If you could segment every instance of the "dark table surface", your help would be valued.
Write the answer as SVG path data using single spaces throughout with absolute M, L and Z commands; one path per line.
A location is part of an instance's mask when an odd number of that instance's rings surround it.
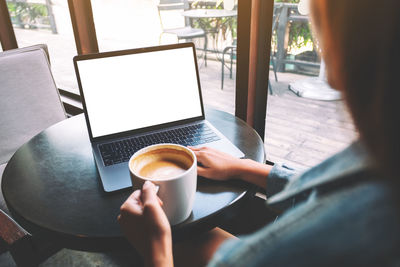
M 8 164 L 4 172 L 2 182 L 2 191 L 7 204 L 13 216 L 23 227 L 34 233 L 39 233 L 58 240 L 63 247 L 82 250 L 96 251 L 107 250 L 125 242 L 116 219 L 121 205 L 131 193 L 131 188 L 111 193 L 104 193 L 93 157 L 84 117 L 82 114 L 56 124 L 45 130 L 33 138 L 16 152 Z M 218 182 L 199 178 L 193 211 L 190 217 L 184 222 L 173 227 L 174 238 L 181 239 L 193 232 L 206 230 L 216 226 L 234 210 L 234 206 L 253 193 L 249 185 L 239 182 Z M 212 109 L 206 109 L 206 118 L 229 139 L 245 153 L 246 157 L 262 163 L 265 158 L 264 147 L 262 141 L 256 132 L 241 120 L 230 114 Z

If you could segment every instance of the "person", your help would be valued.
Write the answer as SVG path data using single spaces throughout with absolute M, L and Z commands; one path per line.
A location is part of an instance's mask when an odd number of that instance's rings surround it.
M 359 0 L 311 0 L 310 5 L 312 22 L 326 63 L 329 84 L 342 92 L 359 133 L 359 138 L 346 149 L 301 174 L 283 165 L 276 164 L 272 167 L 248 160 L 231 158 L 222 152 L 207 148 L 192 148 L 202 166 L 197 167 L 199 175 L 217 180 L 240 179 L 264 187 L 270 195 L 266 203 L 284 212 L 275 222 L 269 224 L 252 234 L 236 238 L 217 238 L 208 249 L 208 266 L 334 266 L 338 265 L 365 266 L 398 266 L 400 262 L 400 183 L 398 170 L 400 146 L 399 112 L 400 90 L 398 83 L 400 55 L 400 1 L 392 0 L 371 1 Z M 146 183 L 141 191 L 134 192 L 122 206 L 119 221 L 127 238 L 143 257 L 147 266 L 172 266 L 174 262 L 170 227 L 151 183 Z

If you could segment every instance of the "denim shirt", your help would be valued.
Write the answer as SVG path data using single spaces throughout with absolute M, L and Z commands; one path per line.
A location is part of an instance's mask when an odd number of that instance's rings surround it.
M 267 178 L 267 205 L 285 211 L 276 222 L 265 226 L 255 233 L 225 242 L 217 251 L 208 266 L 396 266 L 400 266 L 400 221 L 399 188 L 368 169 L 373 164 L 362 144 L 358 141 L 343 151 L 301 174 L 284 165 L 276 164 Z

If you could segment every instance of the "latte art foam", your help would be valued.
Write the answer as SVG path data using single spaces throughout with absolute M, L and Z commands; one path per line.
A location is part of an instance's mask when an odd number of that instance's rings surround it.
M 185 172 L 188 168 L 181 162 L 165 159 L 160 159 L 160 160 L 148 163 L 147 165 L 143 166 L 143 167 L 139 172 L 139 176 L 155 179 L 163 179 L 177 176 Z
M 135 158 L 131 163 L 131 167 L 139 176 L 150 179 L 159 180 L 167 179 L 171 178 L 176 177 L 185 172 L 192 166 L 193 162 L 193 158 L 188 154 L 184 151 L 173 149 L 165 148 L 154 150 L 142 154 Z

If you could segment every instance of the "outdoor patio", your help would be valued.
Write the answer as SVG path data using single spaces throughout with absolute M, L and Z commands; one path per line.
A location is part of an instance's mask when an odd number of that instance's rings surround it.
M 343 101 L 319 101 L 299 97 L 287 88 L 289 83 L 300 79 L 308 78 L 308 76 L 290 73 L 278 73 L 278 82 L 274 81 L 272 70 L 270 76 L 274 95 L 268 95 L 266 126 L 265 147 L 268 160 L 288 163 L 294 167 L 305 168 L 312 166 L 345 147 L 356 138 L 357 134 Z M 212 62 L 205 68 L 200 69 L 204 99 L 206 104 L 234 114 L 234 101 L 235 97 L 234 82 L 226 74 L 224 90 L 220 90 L 220 62 Z

